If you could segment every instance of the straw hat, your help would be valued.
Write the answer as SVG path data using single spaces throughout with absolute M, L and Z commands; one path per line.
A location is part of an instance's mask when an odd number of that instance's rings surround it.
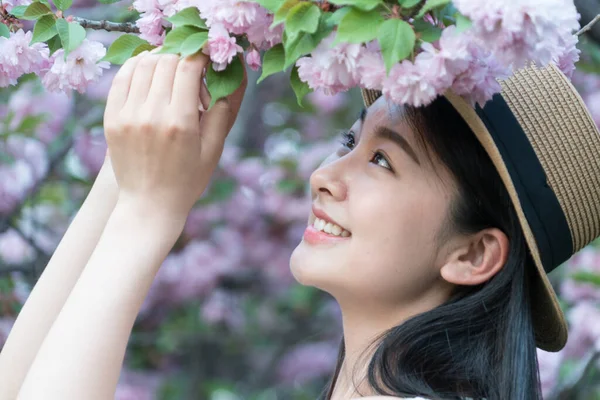
M 473 108 L 459 96 L 449 92 L 444 95 L 468 124 L 491 158 L 509 193 L 522 227 L 538 273 L 532 283 L 532 313 L 537 347 L 549 351 L 558 351 L 565 346 L 568 333 L 565 318 L 547 274 L 600 235 L 600 134 L 583 101 L 565 75 L 552 64 L 544 68 L 531 67 L 517 71 L 512 77 L 502 83 L 502 93 L 498 94 L 482 108 Z M 365 106 L 369 106 L 380 96 L 381 92 L 362 89 Z

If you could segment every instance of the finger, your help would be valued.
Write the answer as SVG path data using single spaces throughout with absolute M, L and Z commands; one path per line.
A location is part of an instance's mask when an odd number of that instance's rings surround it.
M 200 88 L 200 99 L 203 109 L 202 111 L 208 110 L 211 101 L 211 97 L 209 92 L 206 86 L 206 84 L 203 79 L 203 81 Z
M 136 66 L 132 79 L 131 86 L 126 105 L 133 105 L 134 107 L 142 104 L 146 101 L 151 86 L 154 73 L 159 57 L 158 55 L 152 54 L 147 54 L 141 56 Z
M 202 152 L 210 156 L 207 158 L 215 162 L 214 157 L 219 158 L 222 152 L 225 139 L 230 129 L 231 109 L 229 103 L 226 99 L 220 99 L 207 111 L 203 115 L 201 123 L 201 130 Z
M 108 95 L 105 110 L 105 114 L 110 115 L 116 115 L 123 107 L 127 99 L 134 71 L 139 58 L 134 57 L 127 60 L 116 73 L 113 79 Z
M 175 75 L 178 63 L 179 63 L 179 56 L 174 54 L 165 54 L 160 57 L 155 68 L 150 89 L 148 95 L 148 102 L 160 106 L 165 106 L 170 103 Z
M 204 69 L 208 62 L 208 57 L 201 52 L 191 57 L 186 57 L 178 63 L 173 86 L 173 90 L 171 98 L 171 104 L 175 110 L 180 110 L 185 113 L 194 112 L 198 112 L 200 87 L 202 82 L 203 74 Z

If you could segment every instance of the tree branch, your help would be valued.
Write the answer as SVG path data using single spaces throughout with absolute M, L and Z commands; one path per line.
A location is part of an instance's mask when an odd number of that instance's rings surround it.
M 117 23 L 106 20 L 102 20 L 98 21 L 73 16 L 72 19 L 74 22 L 78 22 L 83 28 L 88 28 L 98 30 L 115 31 L 129 33 L 134 33 L 138 34 L 141 32 L 134 22 L 129 22 Z
M 577 37 L 578 36 L 588 31 L 592 28 L 594 24 L 600 20 L 600 14 L 598 14 L 587 24 L 576 33 Z

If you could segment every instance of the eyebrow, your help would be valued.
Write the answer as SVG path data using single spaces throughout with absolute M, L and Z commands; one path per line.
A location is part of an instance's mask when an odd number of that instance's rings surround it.
M 375 129 L 375 136 L 381 138 L 385 139 L 390 140 L 396 144 L 400 147 L 419 165 L 421 165 L 416 153 L 405 138 L 397 132 L 387 127 L 379 125 Z M 361 128 L 365 121 L 367 112 L 367 108 L 363 108 L 360 113 Z

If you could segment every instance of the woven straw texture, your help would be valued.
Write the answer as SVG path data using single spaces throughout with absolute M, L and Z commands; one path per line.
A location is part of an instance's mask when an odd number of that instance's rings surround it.
M 600 134 L 582 100 L 568 80 L 557 68 L 552 65 L 542 69 L 527 68 L 519 71 L 502 83 L 502 95 L 524 130 L 547 176 L 548 183 L 555 193 L 566 216 L 573 239 L 573 248 L 576 252 L 600 235 Z M 508 191 L 516 210 L 537 271 L 531 284 L 532 312 L 537 347 L 550 351 L 559 351 L 567 341 L 567 325 L 556 295 L 544 270 L 536 241 L 521 206 L 517 192 L 499 151 L 486 127 L 473 108 L 460 97 L 450 92 L 445 96 L 465 120 L 489 155 Z M 377 91 L 363 90 L 363 98 L 368 108 L 382 93 Z
M 573 248 L 576 252 L 600 235 L 600 135 L 582 100 L 565 76 L 557 71 L 554 66 L 541 69 L 529 68 L 518 73 L 502 84 L 504 98 L 527 135 L 546 173 L 549 184 L 555 193 L 567 218 L 573 239 Z

